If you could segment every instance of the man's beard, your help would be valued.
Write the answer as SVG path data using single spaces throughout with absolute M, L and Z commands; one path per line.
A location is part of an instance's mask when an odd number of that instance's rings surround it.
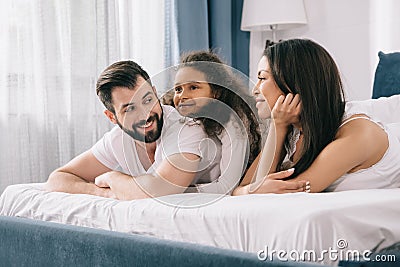
M 129 129 L 125 128 L 117 119 L 117 123 L 119 126 L 123 131 L 134 139 L 141 142 L 150 143 L 154 142 L 159 139 L 161 135 L 163 124 L 163 110 L 160 118 L 158 114 L 151 115 L 147 120 L 142 120 L 137 123 L 132 125 L 132 129 Z M 156 123 L 156 127 L 153 130 L 146 132 L 143 134 L 138 131 L 137 132 L 137 128 L 146 124 L 147 123 L 151 122 Z

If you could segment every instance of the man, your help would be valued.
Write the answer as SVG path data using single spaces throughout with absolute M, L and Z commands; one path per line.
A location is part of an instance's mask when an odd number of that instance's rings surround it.
M 191 121 L 185 122 L 174 108 L 161 105 L 157 97 L 155 88 L 151 83 L 149 76 L 139 65 L 131 61 L 121 61 L 113 64 L 104 70 L 97 82 L 96 88 L 98 96 L 107 109 L 104 113 L 112 123 L 118 125 L 110 131 L 89 150 L 76 157 L 64 166 L 51 173 L 46 184 L 46 189 L 50 191 L 59 191 L 71 193 L 82 193 L 127 200 L 153 197 L 184 192 L 194 179 L 202 175 L 206 175 L 211 179 L 219 176 L 218 164 L 211 164 L 199 170 L 200 157 L 201 153 L 199 149 L 201 141 L 207 137 L 199 125 Z M 203 160 L 209 160 L 203 154 Z

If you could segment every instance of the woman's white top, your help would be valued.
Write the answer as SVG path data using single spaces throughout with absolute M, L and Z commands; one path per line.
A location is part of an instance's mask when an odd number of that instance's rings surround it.
M 384 126 L 367 117 L 354 117 L 344 122 L 342 125 L 354 119 L 367 119 L 381 126 L 387 134 L 389 145 L 383 157 L 376 163 L 370 167 L 365 169 L 362 169 L 352 173 L 348 173 L 342 176 L 330 185 L 325 191 L 341 191 L 359 189 L 373 189 L 396 188 L 400 188 L 400 143 L 392 129 Z
M 368 168 L 359 170 L 355 172 L 345 174 L 329 186 L 325 191 L 329 192 L 362 189 L 400 188 L 400 117 L 399 113 L 400 107 L 400 95 L 362 101 L 353 101 L 347 103 L 343 122 L 341 126 L 350 121 L 356 119 L 367 119 L 379 125 L 387 134 L 389 145 L 383 157 L 375 164 Z M 296 149 L 296 144 L 299 138 L 300 133 L 295 127 L 294 130 L 289 136 L 289 144 L 286 148 L 287 154 L 283 166 L 290 167 L 294 164 L 290 160 Z M 368 117 L 356 117 L 351 119 L 347 119 L 357 114 L 364 115 Z

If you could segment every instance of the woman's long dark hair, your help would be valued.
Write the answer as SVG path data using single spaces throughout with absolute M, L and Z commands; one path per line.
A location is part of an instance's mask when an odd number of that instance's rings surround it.
M 232 118 L 230 114 L 234 111 L 245 127 L 250 147 L 249 156 L 246 171 L 260 152 L 261 140 L 259 125 L 255 110 L 255 101 L 248 92 L 248 87 L 241 83 L 238 78 L 233 75 L 228 66 L 224 64 L 216 54 L 210 51 L 195 51 L 183 55 L 181 59 L 182 64 L 179 68 L 188 67 L 192 67 L 204 74 L 208 82 L 215 100 L 220 101 L 229 107 L 229 111 L 226 109 L 221 113 L 221 105 L 211 103 L 205 112 L 209 114 L 218 113 L 218 119 L 215 121 L 215 115 L 211 117 L 200 114 L 195 118 L 202 122 L 204 129 L 208 136 L 215 137 L 220 134 L 224 128 L 223 124 L 225 124 Z M 208 64 L 205 62 L 210 62 L 215 64 Z M 198 64 L 203 62 L 206 64 Z
M 295 171 L 292 177 L 294 177 L 308 169 L 319 154 L 334 138 L 341 123 L 344 112 L 345 105 L 343 87 L 339 71 L 333 59 L 327 51 L 321 46 L 311 40 L 303 39 L 292 39 L 275 44 L 266 48 L 263 54 L 267 59 L 269 63 L 272 75 L 277 85 L 285 95 L 289 93 L 299 94 L 302 104 L 302 110 L 300 116 L 300 122 L 302 126 L 303 136 L 303 141 L 300 158 L 294 165 Z

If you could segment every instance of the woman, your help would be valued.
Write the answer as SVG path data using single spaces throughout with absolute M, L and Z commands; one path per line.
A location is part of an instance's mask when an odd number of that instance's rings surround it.
M 266 48 L 258 66 L 258 81 L 254 91 L 256 95 L 260 93 L 264 96 L 268 106 L 272 108 L 271 116 L 274 121 L 271 125 L 264 149 L 259 160 L 259 168 L 248 173 L 234 194 L 281 192 L 273 182 L 277 179 L 291 179 L 291 181 L 308 181 L 304 191 L 310 192 L 333 191 L 374 188 L 391 188 L 400 187 L 400 144 L 393 132 L 375 122 L 365 114 L 345 114 L 345 104 L 341 78 L 335 62 L 326 50 L 313 41 L 302 39 L 294 39 L 285 41 Z
M 173 103 L 176 109 L 184 116 L 192 118 L 201 123 L 210 139 L 220 152 L 220 166 L 221 176 L 211 183 L 202 184 L 197 180 L 196 185 L 198 192 L 230 194 L 240 181 L 244 172 L 251 164 L 259 153 L 260 149 L 260 136 L 257 118 L 253 111 L 254 101 L 246 91 L 246 87 L 240 83 L 214 52 L 198 51 L 184 55 L 178 68 L 175 78 Z

